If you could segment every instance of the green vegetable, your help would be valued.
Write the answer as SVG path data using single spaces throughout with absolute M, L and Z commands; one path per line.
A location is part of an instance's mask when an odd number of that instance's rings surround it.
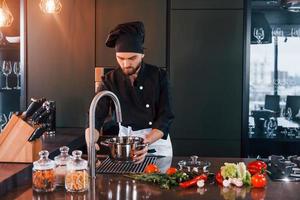
M 237 173 L 238 175 L 237 169 L 237 165 L 233 163 L 224 163 L 224 166 L 221 167 L 221 174 L 224 179 L 229 178 L 237 178 Z
M 174 186 L 178 186 L 179 184 L 180 183 L 188 180 L 192 178 L 193 176 L 192 174 L 188 175 L 187 173 L 181 171 L 177 171 L 177 172 L 170 176 L 166 174 L 157 173 L 147 174 L 136 174 L 124 175 L 127 177 L 137 180 L 148 182 L 152 183 L 159 184 L 161 188 L 165 189 L 169 189 Z
M 249 171 L 246 171 L 246 174 L 244 178 L 243 179 L 243 184 L 247 186 L 250 186 L 251 184 L 251 175 Z
M 244 162 L 240 162 L 236 164 L 232 163 L 225 163 L 224 166 L 221 167 L 221 174 L 224 179 L 231 178 L 237 178 L 242 180 L 243 184 L 244 185 L 248 186 L 251 185 L 251 175 L 247 169 L 245 164 Z

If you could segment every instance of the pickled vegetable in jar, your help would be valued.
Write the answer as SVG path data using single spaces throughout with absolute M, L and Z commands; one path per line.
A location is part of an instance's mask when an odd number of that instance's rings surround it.
M 65 187 L 67 191 L 72 192 L 83 192 L 87 190 L 88 190 L 89 184 L 88 165 L 87 161 L 81 158 L 82 152 L 78 150 L 72 152 L 72 158 L 67 164 L 67 173 L 65 179 Z
M 64 147 L 60 147 L 60 155 L 59 155 L 55 157 L 54 156 L 54 160 L 56 165 L 55 171 L 56 179 L 56 185 L 59 186 L 64 186 L 65 184 L 66 167 L 67 163 L 71 158 L 71 156 L 67 153 L 69 152 L 69 148 L 66 146 L 62 146 Z
M 45 150 L 39 152 L 40 159 L 36 161 L 33 163 L 32 180 L 33 185 L 32 186 L 35 191 L 40 192 L 49 192 L 54 190 L 55 188 L 55 165 L 54 161 L 48 158 L 49 154 L 49 152 Z

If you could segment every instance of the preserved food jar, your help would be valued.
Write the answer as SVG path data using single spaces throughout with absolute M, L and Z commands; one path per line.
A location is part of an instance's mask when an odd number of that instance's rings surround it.
M 60 147 L 60 155 L 59 155 L 55 157 L 54 156 L 54 160 L 56 165 L 55 171 L 56 179 L 56 185 L 59 186 L 64 186 L 65 184 L 66 167 L 67 163 L 71 158 L 71 156 L 67 153 L 69 152 L 69 148 L 66 146 L 62 146 L 64 147 Z
M 49 192 L 54 190 L 55 188 L 55 170 L 54 172 L 55 166 L 55 162 L 52 160 L 48 158 L 49 154 L 48 150 L 44 150 L 39 152 L 40 159 L 34 162 L 33 165 L 32 177 L 33 185 L 33 189 L 38 192 Z
M 65 179 L 65 187 L 67 191 L 72 192 L 83 192 L 87 190 L 88 190 L 89 184 L 88 165 L 87 161 L 81 158 L 82 152 L 78 150 L 72 152 L 72 158 L 67 164 L 67 173 Z

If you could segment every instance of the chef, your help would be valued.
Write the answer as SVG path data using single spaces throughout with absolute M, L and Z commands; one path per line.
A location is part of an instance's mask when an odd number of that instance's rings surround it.
M 110 48 L 114 48 L 116 52 L 116 59 L 119 66 L 115 69 L 102 77 L 102 84 L 99 91 L 108 90 L 116 94 L 120 102 L 123 122 L 119 127 L 119 136 L 125 136 L 129 135 L 143 137 L 145 142 L 150 145 L 134 153 L 134 161 L 138 163 L 142 162 L 149 151 L 155 155 L 166 156 L 172 156 L 172 147 L 169 132 L 170 126 L 174 117 L 171 107 L 171 103 L 168 78 L 165 70 L 155 66 L 143 62 L 144 55 L 144 38 L 145 34 L 143 22 L 128 22 L 130 23 L 119 24 L 110 32 L 106 41 L 106 46 Z M 113 104 L 109 97 L 104 97 L 99 102 L 96 109 L 96 132 L 95 141 L 99 140 L 98 139 L 100 131 L 111 107 L 113 110 Z M 88 139 L 89 129 L 86 129 L 86 138 Z M 100 148 L 96 143 L 96 149 Z

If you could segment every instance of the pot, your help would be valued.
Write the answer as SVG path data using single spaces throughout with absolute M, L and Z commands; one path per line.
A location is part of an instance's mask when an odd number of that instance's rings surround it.
M 101 142 L 101 145 L 109 147 L 110 151 L 110 157 L 113 159 L 120 161 L 126 161 L 130 162 L 133 161 L 134 151 L 136 150 L 140 150 L 149 145 L 147 144 L 143 144 L 144 139 L 140 137 L 134 136 L 120 136 L 122 137 L 117 136 L 117 137 L 110 138 L 105 140 L 106 141 Z

